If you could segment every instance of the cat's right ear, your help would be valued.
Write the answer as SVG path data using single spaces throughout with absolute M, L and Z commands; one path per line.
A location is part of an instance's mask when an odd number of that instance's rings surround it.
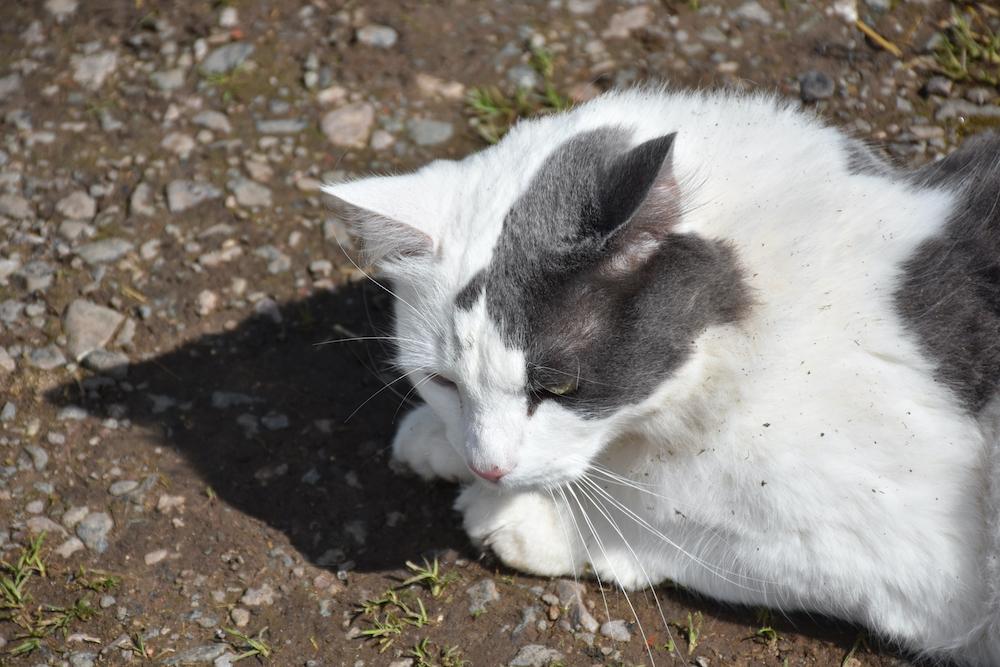
M 435 222 L 441 219 L 440 201 L 435 201 L 427 178 L 418 173 L 397 176 L 377 176 L 341 183 L 325 184 L 322 189 L 330 197 L 332 206 L 338 217 L 347 223 L 352 234 L 360 240 L 366 264 L 385 264 L 400 260 L 412 260 L 428 258 L 434 254 L 436 233 Z

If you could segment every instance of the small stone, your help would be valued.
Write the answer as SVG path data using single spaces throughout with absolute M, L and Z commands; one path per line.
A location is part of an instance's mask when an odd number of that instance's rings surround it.
M 564 658 L 563 654 L 554 649 L 540 645 L 534 644 L 529 644 L 521 648 L 509 664 L 510 667 L 546 667 L 553 662 L 562 661 Z
M 314 276 L 325 277 L 329 277 L 332 272 L 333 266 L 329 260 L 316 260 L 310 263 L 308 267 L 309 272 Z
M 45 371 L 53 370 L 66 364 L 66 359 L 61 350 L 55 345 L 49 345 L 43 347 L 34 349 L 29 353 L 28 362 L 31 366 Z
M 619 642 L 630 642 L 632 635 L 625 620 L 611 620 L 602 624 L 600 628 L 600 633 L 604 636 Z
M 653 19 L 653 13 L 651 8 L 645 5 L 641 5 L 630 9 L 621 11 L 613 15 L 610 20 L 607 28 L 602 32 L 602 36 L 606 39 L 617 38 L 628 38 L 632 31 L 647 26 Z
M 772 18 L 769 12 L 765 9 L 755 0 L 749 0 L 738 7 L 734 12 L 734 16 L 737 18 L 755 22 L 768 26 L 772 24 Z
M 250 614 L 249 610 L 239 607 L 234 607 L 230 612 L 230 617 L 234 624 L 239 628 L 246 627 L 250 621 Z
M 309 124 L 304 120 L 298 119 L 274 119 L 272 120 L 260 120 L 256 122 L 257 131 L 263 134 L 276 135 L 298 134 L 304 131 Z
M 209 200 L 222 197 L 222 191 L 208 183 L 186 180 L 176 180 L 168 184 L 166 191 L 169 210 L 173 213 L 182 212 Z
M 64 513 L 61 519 L 63 525 L 68 529 L 72 529 L 90 513 L 89 507 L 83 506 L 77 506 L 69 509 Z
M 240 599 L 240 603 L 244 605 L 253 607 L 265 605 L 272 605 L 274 601 L 276 593 L 269 584 L 265 583 L 258 588 L 247 588 L 245 592 Z
M 441 144 L 449 140 L 453 134 L 453 128 L 452 124 L 448 122 L 429 119 L 413 119 L 408 122 L 407 127 L 408 132 L 411 138 L 417 145 L 426 146 Z
M 187 134 L 179 132 L 172 132 L 167 134 L 161 142 L 161 147 L 175 154 L 182 159 L 187 159 L 195 148 L 197 144 L 194 138 Z
M 507 79 L 517 88 L 530 90 L 541 84 L 541 78 L 537 71 L 529 65 L 521 64 L 510 68 L 507 73 Z
M 349 148 L 362 148 L 366 146 L 371 129 L 374 122 L 374 109 L 370 104 L 363 102 L 358 102 L 337 109 L 326 114 L 321 121 L 321 129 L 331 143 L 338 146 Z
M 107 78 L 116 70 L 118 62 L 117 54 L 111 51 L 105 51 L 85 56 L 75 55 L 71 57 L 71 64 L 74 70 L 73 79 L 78 83 L 91 90 L 95 91 L 102 87 Z
M 568 0 L 566 6 L 569 12 L 573 14 L 580 15 L 592 14 L 600 4 L 600 0 Z
M 30 533 L 35 534 L 45 533 L 64 537 L 69 534 L 61 526 L 47 517 L 41 516 L 35 516 L 27 521 L 26 525 Z
M 2 101 L 9 97 L 21 89 L 22 82 L 21 75 L 14 73 L 0 78 L 0 101 Z
M 108 490 L 109 494 L 115 497 L 123 496 L 135 490 L 139 487 L 139 483 L 134 480 L 120 480 L 111 484 Z
M 268 272 L 272 274 L 282 273 L 288 271 L 291 267 L 291 260 L 288 256 L 272 245 L 266 245 L 255 250 L 254 254 L 265 259 L 268 263 Z
M 380 48 L 390 48 L 395 45 L 398 39 L 398 34 L 396 30 L 388 26 L 376 24 L 369 24 L 361 28 L 356 31 L 356 37 L 359 42 L 368 46 Z
M 995 96 L 995 92 L 988 88 L 980 86 L 968 88 L 965 93 L 965 98 L 976 105 L 984 105 L 991 101 Z
M 977 105 L 965 100 L 948 100 L 940 106 L 935 115 L 935 120 L 940 121 L 948 120 L 956 118 L 975 118 L 1000 119 L 1000 106 L 992 105 Z
M 156 564 L 166 559 L 169 555 L 169 551 L 166 549 L 159 549 L 145 554 L 144 559 L 145 564 L 148 566 Z
M 219 26 L 223 28 L 233 28 L 239 25 L 239 20 L 238 11 L 235 7 L 227 6 L 221 10 L 219 20 Z
M 0 215 L 17 220 L 26 220 L 34 218 L 34 211 L 29 201 L 21 196 L 10 194 L 0 195 Z
M 163 665 L 187 665 L 206 664 L 211 663 L 224 654 L 227 650 L 227 645 L 222 643 L 204 645 L 178 652 L 171 657 L 163 661 Z
M 45 469 L 49 460 L 49 456 L 46 450 L 39 446 L 35 445 L 27 445 L 25 449 L 32 461 L 33 466 L 37 472 Z M 3 421 L 3 416 L 0 412 L 0 421 Z
M 70 304 L 64 317 L 63 328 L 67 336 L 67 350 L 75 361 L 79 361 L 92 351 L 102 348 L 107 344 L 123 321 L 124 316 L 113 310 L 83 299 L 77 299 Z
M 213 110 L 206 110 L 198 113 L 192 118 L 192 122 L 196 125 L 224 134 L 229 134 L 232 130 L 231 124 L 228 118 L 224 113 Z
M 835 88 L 835 84 L 832 78 L 823 72 L 816 70 L 810 70 L 801 75 L 799 79 L 800 89 L 800 97 L 805 102 L 813 102 L 829 98 L 833 95 Z
M 160 90 L 169 92 L 180 88 L 184 85 L 185 79 L 185 71 L 180 68 L 174 68 L 169 70 L 154 72 L 150 77 L 151 81 Z
M 946 77 L 938 75 L 939 76 L 932 76 L 926 83 L 923 90 L 929 95 L 935 95 L 945 97 L 951 96 L 953 88 L 953 81 Z
M 214 312 L 218 305 L 219 299 L 217 294 L 210 290 L 204 290 L 197 296 L 196 313 L 201 316 L 206 316 Z
M 254 52 L 254 45 L 246 42 L 235 42 L 220 47 L 212 51 L 201 63 L 201 70 L 207 74 L 223 74 L 231 71 L 243 63 Z
M 232 192 L 240 206 L 251 208 L 268 207 L 272 206 L 272 194 L 270 189 L 252 180 L 241 177 L 231 180 L 227 185 L 228 189 Z
M 79 256 L 86 262 L 91 265 L 98 265 L 115 261 L 123 256 L 133 249 L 134 245 L 130 242 L 120 238 L 108 238 L 82 245 L 76 251 Z
M 102 595 L 99 601 L 99 606 L 103 609 L 109 608 L 114 605 L 117 601 L 115 597 L 111 595 Z
M 113 519 L 105 512 L 95 512 L 87 515 L 76 527 L 76 534 L 89 550 L 99 553 L 104 553 L 108 547 L 108 535 L 114 524 Z
M 145 182 L 141 182 L 134 189 L 129 201 L 129 210 L 132 215 L 153 216 L 156 212 L 153 200 L 153 188 Z
M 81 191 L 76 191 L 56 202 L 56 211 L 68 219 L 88 221 L 93 219 L 96 213 L 96 201 L 85 192 Z
M 175 496 L 167 494 L 161 494 L 158 500 L 156 508 L 159 513 L 168 514 L 175 510 L 179 511 L 183 510 L 186 499 L 184 496 L 179 495 Z
M 78 4 L 77 0 L 46 0 L 45 6 L 46 10 L 54 16 L 58 22 L 65 19 L 76 11 Z
M 426 73 L 421 72 L 415 75 L 415 82 L 421 93 L 426 96 L 439 96 L 445 99 L 455 101 L 462 101 L 465 97 L 465 86 L 459 82 L 455 81 L 446 81 Z
M 910 127 L 910 131 L 917 140 L 925 141 L 944 138 L 946 134 L 944 128 L 938 126 L 924 125 L 914 125 Z
M 40 260 L 36 260 L 28 263 L 17 272 L 17 275 L 24 284 L 25 289 L 30 292 L 44 291 L 51 285 L 55 269 L 52 265 Z
M 56 553 L 63 558 L 66 559 L 75 553 L 85 548 L 85 546 L 81 540 L 75 536 L 71 536 L 55 549 Z
M 16 405 L 10 401 L 6 401 L 0 411 L 0 422 L 7 423 L 13 421 L 17 413 Z
M 477 616 L 484 613 L 488 604 L 499 600 L 500 596 L 495 583 L 492 579 L 484 579 L 467 588 L 466 591 L 470 599 L 469 612 L 472 616 Z

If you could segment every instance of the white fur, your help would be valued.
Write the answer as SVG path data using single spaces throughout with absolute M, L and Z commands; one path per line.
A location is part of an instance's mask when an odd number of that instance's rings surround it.
M 458 500 L 469 534 L 517 568 L 546 575 L 577 573 L 588 562 L 598 574 L 631 589 L 670 579 L 723 600 L 822 612 L 864 624 L 912 650 L 980 665 L 1000 664 L 996 507 L 1000 494 L 991 483 L 997 421 L 978 421 L 964 411 L 950 391 L 932 379 L 932 365 L 902 326 L 892 304 L 901 264 L 922 241 L 938 233 L 954 203 L 948 192 L 919 190 L 888 177 L 848 174 L 844 135 L 768 97 L 636 91 L 605 96 L 564 115 L 519 124 L 500 144 L 458 163 L 433 163 L 397 188 L 395 176 L 327 189 L 344 200 L 411 224 L 433 238 L 437 255 L 432 263 L 385 266 L 399 295 L 397 334 L 407 340 L 399 356 L 440 423 L 423 407 L 403 423 L 393 451 L 420 473 L 462 478 L 459 452 L 475 467 L 495 465 L 511 471 L 496 487 L 476 480 Z M 530 419 L 517 401 L 524 383 L 522 352 L 506 348 L 480 303 L 468 312 L 453 309 L 453 296 L 490 258 L 506 212 L 553 149 L 581 131 L 611 125 L 632 129 L 635 143 L 677 131 L 673 166 L 684 200 L 681 230 L 733 242 L 753 292 L 752 315 L 738 325 L 710 329 L 698 340 L 695 356 L 645 401 L 601 420 L 585 420 L 547 400 Z M 610 502 L 580 477 L 586 474 L 631 511 L 597 509 L 586 495 Z M 633 488 L 586 471 L 592 462 L 642 484 Z M 424 381 L 432 372 L 456 380 L 459 392 Z

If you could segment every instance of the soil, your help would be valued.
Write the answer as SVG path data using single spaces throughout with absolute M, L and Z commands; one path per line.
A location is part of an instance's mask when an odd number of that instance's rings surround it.
M 148 0 L 95 0 L 59 14 L 73 0 L 36 0 L 0 5 L 0 78 L 18 72 L 22 83 L 0 99 L 4 137 L 0 162 L 0 192 L 25 198 L 33 215 L 0 217 L 0 260 L 43 261 L 53 269 L 51 286 L 30 292 L 15 272 L 0 279 L 0 300 L 28 309 L 0 325 L 0 341 L 14 368 L 0 371 L 0 407 L 12 403 L 17 413 L 0 423 L 0 555 L 12 564 L 35 532 L 44 532 L 45 578 L 36 573 L 26 583 L 30 599 L 0 622 L 0 664 L 143 664 L 178 660 L 225 664 L 249 645 L 230 630 L 265 639 L 271 656 L 245 658 L 277 665 L 450 665 L 440 651 L 452 647 L 471 665 L 507 665 L 525 644 L 555 648 L 565 665 L 683 664 L 710 665 L 904 665 L 908 661 L 858 628 L 823 618 L 724 606 L 667 585 L 656 588 L 669 627 L 665 627 L 648 591 L 630 597 L 606 587 L 610 617 L 632 623 L 630 642 L 572 632 L 559 625 L 566 611 L 540 600 L 556 582 L 510 571 L 470 545 L 452 508 L 455 486 L 425 483 L 389 468 L 387 444 L 411 397 L 401 383 L 386 390 L 389 350 L 377 342 L 323 343 L 331 339 L 374 335 L 388 327 L 388 296 L 360 276 L 332 236 L 341 232 L 314 188 L 319 179 L 416 167 L 434 158 L 462 156 L 483 146 L 462 95 L 428 93 L 424 74 L 468 88 L 495 85 L 510 91 L 510 70 L 529 63 L 532 44 L 552 54 L 554 87 L 577 101 L 614 86 L 666 79 L 678 87 L 748 87 L 799 100 L 801 75 L 815 69 L 833 80 L 832 94 L 808 106 L 910 166 L 943 155 L 970 129 L 959 120 L 934 121 L 940 106 L 976 86 L 964 81 L 939 98 L 927 94 L 929 40 L 947 24 L 953 6 L 942 1 L 861 4 L 861 19 L 903 50 L 894 56 L 828 10 L 833 3 L 759 0 L 767 21 L 739 14 L 744 2 L 513 2 L 400 0 L 183 3 Z M 133 338 L 99 344 L 128 357 L 127 377 L 90 370 L 69 355 L 64 312 L 78 298 L 112 308 L 136 326 Z M 447 583 L 438 598 L 419 586 L 403 587 L 408 606 L 421 599 L 429 619 L 404 628 L 384 650 L 365 634 L 374 618 L 357 610 L 412 574 L 405 563 L 437 559 Z M 346 103 L 370 103 L 375 117 L 357 148 L 331 144 L 319 121 Z M 197 66 L 199 39 L 208 51 L 239 40 L 256 46 L 247 62 L 231 73 L 208 76 Z M 106 552 L 84 547 L 65 557 L 56 552 L 81 531 L 71 517 L 89 513 L 112 517 Z M 163 189 L 178 178 L 212 183 L 225 194 L 178 213 L 168 209 Z M 73 57 L 107 50 L 118 54 L 117 67 L 97 89 L 73 80 Z M 80 237 L 72 237 L 55 203 L 81 189 L 99 204 Z M 80 599 L 94 608 L 92 618 L 74 618 L 65 631 L 42 632 L 36 649 L 17 655 L 43 620 Z M 246 170 L 270 191 L 271 202 L 245 206 L 226 185 Z M 416 117 L 450 123 L 452 137 L 422 146 L 408 123 Z M 86 261 L 84 244 L 123 238 L 131 248 L 111 261 Z M 467 588 L 487 578 L 495 583 L 500 598 L 473 615 Z M 392 26 L 398 40 L 383 48 L 358 40 L 360 27 Z M 645 7 L 648 15 L 622 38 L 603 33 L 625 12 Z M 204 131 L 192 118 L 207 108 L 223 112 L 233 129 Z M 257 120 L 302 119 L 304 128 L 287 135 L 260 131 Z M 180 68 L 181 84 L 167 91 L 151 82 L 151 73 Z M 187 158 L 161 143 L 173 131 L 195 139 Z M 608 620 L 596 582 L 588 582 L 586 597 L 599 621 Z M 141 182 L 153 190 L 151 215 L 129 200 Z M 65 360 L 48 369 L 31 354 L 52 344 Z M 422 664 L 409 654 L 424 640 L 433 658 Z M 214 264 L 205 254 L 229 249 L 234 257 Z M 48 454 L 43 466 L 25 451 L 31 444 Z M 385 133 L 386 147 L 367 139 L 373 129 Z M 526 608 L 537 617 L 517 633 Z M 36 21 L 41 38 L 25 37 Z M 219 19 L 235 8 L 236 23 Z M 269 167 L 268 178 L 247 163 Z M 312 70 L 321 83 L 303 83 Z

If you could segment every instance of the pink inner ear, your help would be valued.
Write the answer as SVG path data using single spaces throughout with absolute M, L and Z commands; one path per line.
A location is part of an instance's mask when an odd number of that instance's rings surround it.
M 412 259 L 428 256 L 433 253 L 433 240 L 429 235 L 407 224 L 400 222 L 364 208 L 356 206 L 342 199 L 331 195 L 332 205 L 339 217 L 347 223 L 352 234 L 361 239 L 366 264 L 375 264 L 396 258 L 405 258 Z
M 608 254 L 599 269 L 602 274 L 611 277 L 624 276 L 641 268 L 657 251 L 680 221 L 680 194 L 677 182 L 671 171 L 665 168 L 650 189 L 645 199 L 630 219 L 615 235 L 611 240 Z

